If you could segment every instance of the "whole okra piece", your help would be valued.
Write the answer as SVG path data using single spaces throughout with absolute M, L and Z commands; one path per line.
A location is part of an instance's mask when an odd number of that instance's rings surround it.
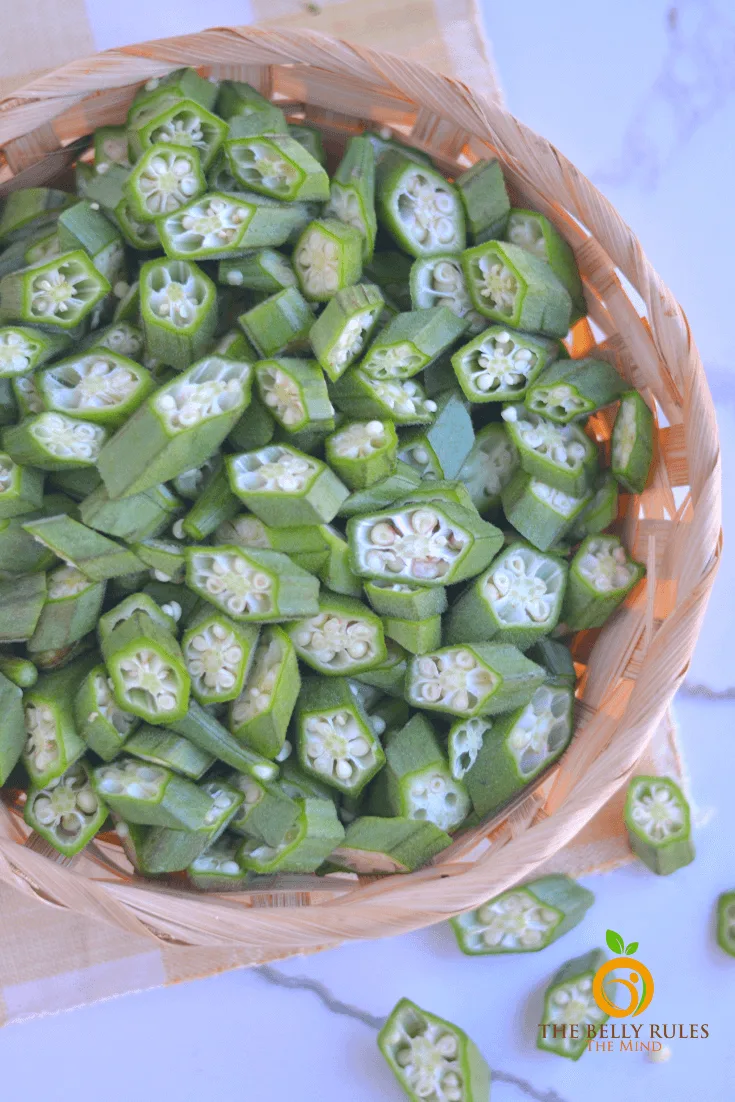
M 398 457 L 416 468 L 424 481 L 456 479 L 474 443 L 474 432 L 470 415 L 458 391 L 449 391 L 437 396 L 437 410 L 433 423 L 428 426 L 409 430 L 401 434 Z
M 506 427 L 518 451 L 522 469 L 539 480 L 572 496 L 579 496 L 588 489 L 597 471 L 598 461 L 597 448 L 577 424 L 558 425 L 521 405 L 514 404 L 506 407 L 502 414 Z
M 412 308 L 416 310 L 428 308 L 447 307 L 459 318 L 465 318 L 471 334 L 486 328 L 486 320 L 473 307 L 468 291 L 460 257 L 449 253 L 418 257 L 414 262 L 409 276 Z
M 627 791 L 624 818 L 631 850 L 657 875 L 668 875 L 693 861 L 695 853 L 691 835 L 690 811 L 687 801 L 678 785 L 667 777 L 637 776 L 631 780 Z
M 547 264 L 567 290 L 572 300 L 573 306 L 572 323 L 587 314 L 587 308 L 580 276 L 574 254 L 570 246 L 548 219 L 539 212 L 512 208 L 509 215 L 505 232 L 505 239 L 523 249 Z
M 379 618 L 359 600 L 323 591 L 320 595 L 317 613 L 285 626 L 300 659 L 320 674 L 352 677 L 378 666 L 386 659 L 387 653 L 382 623 Z
M 300 236 L 294 248 L 293 257 L 294 270 L 305 298 L 312 302 L 324 302 L 329 300 L 334 294 L 359 281 L 362 271 L 363 238 L 360 232 L 352 226 L 333 218 L 323 218 L 309 223 Z
M 32 466 L 44 471 L 60 471 L 93 467 L 99 457 L 108 434 L 106 428 L 57 412 L 41 412 L 27 417 L 18 424 L 6 427 L 1 431 L 2 449 L 18 464 Z
M 190 623 L 181 640 L 182 651 L 191 680 L 193 694 L 202 705 L 223 703 L 235 699 L 241 692 L 254 655 L 258 636 L 258 627 L 250 624 L 238 624 L 220 611 L 206 609 L 197 614 Z
M 378 212 L 385 227 L 404 251 L 415 257 L 447 252 L 456 253 L 465 247 L 465 224 L 464 211 L 457 189 L 436 170 L 427 165 L 418 165 L 397 149 L 388 151 L 380 160 L 377 171 L 377 200 Z
M 43 472 L 17 464 L 9 455 L 0 453 L 0 518 L 12 517 L 32 512 L 42 506 L 44 476 Z
M 21 757 L 26 741 L 26 732 L 23 703 L 23 692 L 19 685 L 15 684 L 5 673 L 0 673 L 0 712 L 2 719 L 0 726 L 0 785 L 4 785 Z
M 5 326 L 0 329 L 0 378 L 8 378 L 31 373 L 48 361 L 53 359 L 68 347 L 70 339 L 67 335 L 59 333 L 47 333 L 37 328 L 24 326 Z
M 358 367 L 354 367 L 344 373 L 331 388 L 332 399 L 337 408 L 352 417 L 363 419 L 379 419 L 392 421 L 397 425 L 431 424 L 437 409 L 437 402 L 427 397 L 423 387 L 414 379 L 377 379 Z
M 497 241 L 489 241 L 462 252 L 462 261 L 468 288 L 474 307 L 480 314 L 518 329 L 553 337 L 564 337 L 569 329 L 572 313 L 572 301 L 569 293 L 547 264 L 518 246 Z
M 11 273 L 0 279 L 0 321 L 36 324 L 58 330 L 74 330 L 110 291 L 110 284 L 94 265 L 84 250 L 76 249 L 67 252 L 40 265 Z
M 104 213 L 88 201 L 83 200 L 69 207 L 60 214 L 57 224 L 57 236 L 59 252 L 64 253 L 82 248 L 91 260 L 97 271 L 107 280 L 111 287 L 125 275 L 125 261 L 124 244 L 120 231 Z
M 227 471 L 222 458 L 218 456 L 196 500 L 181 522 L 181 528 L 184 536 L 200 542 L 205 540 L 222 524 L 234 518 L 240 512 L 241 504 L 238 498 L 231 491 Z
M 314 354 L 331 381 L 335 382 L 350 366 L 360 358 L 371 339 L 379 322 L 384 306 L 384 299 L 378 288 L 372 284 L 364 283 L 345 287 L 335 293 L 311 327 L 309 337 Z
M 348 494 L 348 489 L 322 461 L 280 442 L 252 452 L 227 457 L 226 461 L 232 490 L 254 514 L 268 524 L 278 528 L 320 524 L 331 521 Z
M 141 569 L 143 564 L 131 550 L 66 515 L 58 515 L 24 523 L 25 530 L 67 563 L 92 581 L 102 581 L 115 576 L 129 574 Z
M 94 657 L 85 656 L 59 670 L 42 674 L 33 688 L 24 693 L 24 709 L 26 741 L 22 757 L 32 783 L 39 788 L 63 774 L 86 750 L 85 744 L 79 736 L 73 714 L 73 706 L 77 688 L 95 661 Z
M 330 196 L 325 208 L 326 217 L 336 219 L 356 229 L 363 239 L 363 257 L 367 260 L 372 256 L 377 232 L 377 224 L 375 212 L 375 151 L 368 137 L 355 135 L 348 140 L 343 158 L 335 171 L 330 184 Z
M 290 286 L 257 303 L 238 317 L 238 324 L 261 358 L 270 358 L 282 352 L 298 352 L 306 347 L 307 339 L 314 321 L 314 312 L 297 287 Z
M 527 658 L 513 645 L 502 643 L 472 643 L 445 647 L 421 656 L 415 656 L 409 664 L 406 681 L 406 700 L 415 707 L 467 718 L 478 715 L 494 715 L 527 705 L 545 679 L 545 671 Z
M 297 825 L 300 813 L 300 807 L 291 796 L 282 790 L 280 783 L 272 784 L 260 781 L 251 776 L 243 774 L 235 774 L 230 777 L 230 782 L 244 798 L 230 824 L 230 829 L 234 833 L 257 839 L 269 846 L 278 846 L 283 840 L 287 832 Z
M 592 499 L 592 492 L 588 489 L 577 495 L 550 485 L 523 470 L 517 470 L 501 489 L 501 498 L 504 512 L 508 521 L 528 542 L 541 551 L 552 549 L 575 525 Z
M 196 701 L 191 700 L 186 714 L 182 719 L 171 722 L 171 729 L 185 737 L 196 746 L 241 773 L 246 773 L 264 781 L 273 781 L 278 777 L 279 769 L 277 764 L 239 741 L 209 712 Z
M 297 433 L 305 428 L 327 432 L 334 428 L 334 409 L 330 400 L 323 372 L 317 361 L 286 357 L 280 357 L 261 361 L 256 366 L 255 373 L 261 400 L 287 434 Z
M 71 857 L 80 852 L 100 830 L 108 814 L 107 806 L 95 791 L 90 782 L 87 768 L 83 762 L 76 762 L 62 775 L 51 779 L 42 785 L 33 784 L 29 790 L 24 811 L 24 821 L 64 856 Z
M 559 352 L 559 342 L 543 336 L 521 332 L 502 325 L 492 325 L 457 350 L 451 357 L 451 365 L 464 394 L 472 403 L 509 402 L 523 398 L 539 376 L 552 364 Z
M 269 622 L 303 616 L 316 611 L 319 583 L 314 576 L 294 564 L 287 555 L 272 551 L 250 549 L 246 551 L 234 545 L 194 546 L 186 549 L 187 585 L 201 596 L 237 622 Z
M 140 270 L 140 306 L 148 353 L 179 370 L 183 370 L 204 353 L 212 339 L 217 321 L 217 301 L 215 285 L 195 263 L 182 259 L 162 259 L 148 261 Z
M 246 250 L 282 245 L 301 222 L 300 212 L 281 205 L 267 206 L 234 194 L 213 190 L 189 201 L 173 212 L 159 218 L 156 223 L 165 252 L 171 258 L 182 260 L 224 260 L 238 256 Z
M 445 305 L 398 314 L 378 333 L 361 362 L 361 369 L 372 377 L 380 380 L 407 379 L 421 371 L 448 349 L 467 329 L 467 320 L 458 317 Z
M 606 954 L 601 950 L 594 950 L 566 962 L 553 976 L 544 996 L 544 1005 L 537 1043 L 537 1048 L 577 1061 L 587 1048 L 589 1040 L 609 1018 L 608 1014 L 599 1008 L 593 994 L 593 978 L 606 959 Z
M 511 206 L 499 161 L 493 158 L 479 161 L 457 178 L 456 183 L 464 208 L 469 232 L 472 240 L 477 244 L 493 239 L 503 238 Z
M 38 623 L 47 599 L 47 579 L 44 573 L 21 574 L 9 580 L 0 581 L 0 643 L 17 642 L 25 642 L 32 637 Z
M 237 855 L 241 842 L 239 838 L 226 832 L 219 840 L 193 861 L 187 870 L 188 881 L 196 890 L 218 892 L 243 890 L 249 873 L 238 863 Z
M 154 388 L 154 381 L 148 370 L 124 356 L 104 349 L 97 349 L 84 355 L 75 355 L 41 371 L 34 379 L 40 398 L 47 410 L 75 416 L 82 420 L 112 428 L 118 427 L 138 407 Z
M 191 685 L 191 681 L 180 646 L 174 635 L 144 612 L 133 612 L 101 640 L 101 648 L 114 689 L 114 695 L 119 707 L 152 724 L 170 725 L 186 715 Z

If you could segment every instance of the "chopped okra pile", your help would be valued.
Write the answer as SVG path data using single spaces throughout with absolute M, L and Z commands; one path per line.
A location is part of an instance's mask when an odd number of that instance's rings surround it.
M 138 89 L 124 126 L 102 127 L 76 166 L 76 192 L 39 187 L 12 192 L 0 215 L 0 784 L 26 791 L 25 821 L 64 856 L 75 856 L 101 829 L 114 830 L 141 875 L 184 873 L 197 890 L 238 890 L 257 874 L 288 872 L 398 873 L 416 870 L 448 846 L 454 833 L 500 811 L 564 752 L 573 734 L 574 667 L 568 645 L 575 631 L 601 627 L 645 573 L 610 529 L 618 514 L 618 492 L 641 493 L 652 461 L 653 415 L 604 359 L 570 359 L 562 339 L 586 308 L 572 251 L 544 215 L 511 207 L 498 161 L 481 161 L 451 181 L 427 157 L 380 132 L 350 137 L 329 171 L 320 133 L 271 104 L 249 86 L 180 70 Z M 586 904 L 551 892 L 483 908 L 456 927 L 466 952 L 538 948 Z M 641 849 L 668 870 L 661 834 L 684 823 L 672 793 L 666 826 L 655 786 L 630 819 Z M 441 1097 L 453 1100 L 473 1059 L 463 1040 L 430 1021 L 433 1048 L 450 1063 Z M 390 1057 L 425 1098 L 409 1007 L 386 1041 Z M 585 421 L 592 412 L 616 407 L 609 466 Z

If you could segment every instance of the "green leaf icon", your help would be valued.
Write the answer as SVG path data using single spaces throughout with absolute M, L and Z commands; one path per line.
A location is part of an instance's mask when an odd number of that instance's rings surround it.
M 639 942 L 631 942 L 625 949 L 625 954 L 629 956 L 635 952 L 639 946 Z
M 609 948 L 618 955 L 624 954 L 625 950 L 625 944 L 623 938 L 619 934 L 612 930 L 608 929 L 606 932 L 606 942 Z

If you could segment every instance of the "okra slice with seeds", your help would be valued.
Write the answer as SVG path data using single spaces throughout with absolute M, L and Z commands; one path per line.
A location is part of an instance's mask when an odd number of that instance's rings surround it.
M 403 699 L 409 654 L 401 646 L 388 637 L 385 641 L 386 649 L 386 656 L 381 662 L 367 670 L 363 670 L 352 674 L 353 679 L 363 685 L 378 689 L 391 697 Z
M 78 687 L 74 700 L 74 716 L 78 733 L 89 748 L 105 761 L 110 761 L 120 753 L 128 738 L 139 722 L 137 718 L 119 707 L 113 695 L 113 685 L 107 674 L 105 666 L 100 664 L 89 671 Z
M 314 321 L 313 310 L 298 289 L 292 285 L 256 304 L 238 318 L 239 324 L 261 358 L 269 358 L 285 351 L 305 349 L 307 338 Z
M 245 250 L 283 244 L 300 224 L 299 212 L 290 210 L 286 207 L 270 207 L 250 202 L 242 197 L 221 192 L 210 191 L 180 206 L 174 213 L 160 217 L 156 222 L 164 249 L 168 256 L 184 260 L 213 260 L 236 256 Z
M 375 152 L 369 139 L 363 136 L 353 136 L 347 142 L 344 155 L 331 180 L 329 200 L 324 209 L 325 217 L 336 219 L 356 229 L 363 240 L 363 257 L 368 260 L 372 255 L 377 231 L 375 208 Z
M 560 683 L 565 683 L 574 689 L 577 678 L 572 654 L 567 646 L 557 640 L 544 637 L 538 640 L 527 654 L 532 660 L 546 669 L 550 679 Z
M 182 637 L 181 644 L 184 657 L 191 679 L 193 695 L 204 705 L 213 704 L 234 700 L 241 693 L 254 653 L 258 637 L 258 628 L 247 624 L 237 624 L 224 614 L 212 611 L 196 617 Z
M 139 406 L 154 388 L 153 378 L 146 369 L 124 356 L 102 349 L 80 356 L 74 356 L 38 373 L 35 377 L 37 387 L 46 409 L 70 415 L 111 428 L 117 428 Z
M 394 472 L 365 489 L 353 491 L 341 504 L 338 516 L 343 517 L 352 517 L 378 509 L 382 509 L 396 502 L 404 500 L 408 494 L 416 489 L 420 483 L 420 476 L 417 470 L 408 464 L 398 460 Z
M 379 742 L 374 735 L 366 713 L 344 679 L 310 677 L 303 682 L 297 703 L 294 722 L 299 760 L 303 770 L 347 795 L 358 795 L 384 765 L 385 757 Z
M 82 249 L 67 252 L 43 264 L 6 275 L 0 281 L 0 321 L 17 321 L 65 330 L 74 330 L 110 292 L 110 284 Z
M 408 620 L 419 621 L 442 614 L 447 608 L 446 591 L 442 588 L 431 588 L 399 582 L 377 579 L 364 582 L 364 592 L 372 608 L 381 616 Z
M 257 451 L 226 457 L 231 489 L 255 515 L 274 527 L 291 527 L 324 523 L 332 520 L 348 493 L 347 488 L 322 461 L 283 444 L 273 444 Z
M 59 256 L 65 250 L 61 246 L 58 229 L 59 224 L 57 220 L 56 228 L 40 237 L 34 236 L 31 243 L 25 249 L 23 266 L 31 266 Z
M 445 305 L 398 314 L 378 334 L 371 344 L 360 365 L 362 371 L 379 380 L 401 380 L 408 379 L 422 370 L 458 339 L 467 327 L 466 321 L 452 313 Z
M 570 538 L 574 540 L 583 539 L 589 535 L 600 533 L 614 522 L 618 514 L 618 490 L 617 483 L 610 470 L 600 472 L 596 481 L 593 495 L 575 522 L 570 531 Z
M 263 522 L 251 514 L 243 513 L 220 524 L 216 530 L 215 541 L 220 544 L 232 544 L 246 549 L 250 548 L 277 551 L 288 555 L 296 565 L 312 573 L 318 573 L 327 553 L 329 539 L 322 526 L 303 525 L 286 528 L 276 528 Z
M 153 222 L 142 221 L 135 217 L 127 200 L 123 199 L 115 210 L 115 217 L 127 244 L 138 251 L 144 252 L 159 251 L 161 247 L 160 237 L 157 225 Z
M 37 188 L 23 188 L 10 193 L 5 198 L 0 216 L 0 240 L 5 246 L 55 221 L 60 211 L 75 201 L 75 196 L 53 188 L 39 187 Z
M 155 114 L 145 122 L 137 121 L 129 122 L 130 151 L 137 158 L 148 148 L 162 144 L 198 149 L 202 168 L 206 171 L 222 145 L 227 133 L 227 124 L 191 98 L 178 98 L 172 105 L 159 111 L 154 108 Z
M 651 410 L 638 392 L 632 389 L 622 395 L 612 434 L 611 445 L 611 470 L 618 483 L 630 493 L 642 494 L 647 484 L 653 460 L 654 419 Z
M 128 574 L 141 569 L 142 564 L 134 552 L 66 515 L 59 515 L 26 522 L 25 528 L 34 538 L 48 547 L 70 567 L 74 567 L 90 580 L 99 582 L 115 576 Z
M 125 744 L 125 751 L 138 759 L 168 768 L 192 780 L 199 780 L 214 763 L 215 759 L 213 755 L 199 748 L 183 736 L 161 728 L 143 724 L 135 730 Z
M 457 189 L 437 171 L 429 166 L 418 165 L 396 150 L 391 150 L 380 161 L 377 173 L 377 204 L 382 223 L 402 249 L 415 257 L 440 253 L 456 253 L 465 248 L 465 228 L 464 213 Z
M 618 537 L 602 534 L 590 536 L 583 540 L 570 565 L 569 579 L 561 614 L 561 619 L 568 631 L 575 631 L 603 626 L 609 617 L 622 602 L 628 593 L 645 575 L 645 566 L 629 557 Z
M 507 486 L 518 467 L 520 462 L 517 450 L 505 428 L 503 423 L 492 423 L 483 427 L 476 433 L 474 443 L 459 472 L 458 479 L 468 489 L 473 503 L 480 514 L 484 515 L 499 505 L 502 491 Z
M 98 127 L 94 134 L 94 160 L 95 170 L 104 174 L 110 164 L 118 164 L 129 168 L 129 156 L 127 132 L 126 125 Z
M 541 336 L 518 332 L 495 324 L 487 329 L 457 351 L 452 357 L 451 362 L 457 379 L 466 397 L 473 403 L 517 400 L 525 395 L 528 388 L 558 354 L 558 342 Z
M 390 637 L 411 654 L 418 655 L 433 651 L 442 644 L 442 619 L 438 614 L 419 621 L 393 617 L 383 617 L 383 626 L 386 637 Z
M 55 358 L 68 347 L 69 337 L 64 334 L 47 333 L 39 329 L 21 326 L 5 326 L 0 329 L 0 378 L 9 378 L 31 373 L 48 361 Z
M 337 408 L 352 417 L 393 421 L 397 425 L 430 424 L 438 408 L 435 400 L 427 398 L 421 385 L 414 379 L 380 379 L 372 377 L 360 368 L 352 368 L 345 372 L 331 388 L 332 399 Z
M 321 525 L 318 530 L 326 545 L 325 558 L 315 569 L 315 573 L 325 587 L 335 593 L 358 598 L 362 597 L 362 580 L 356 576 L 352 569 L 349 545 L 337 530 L 330 525 Z
M 588 488 L 597 470 L 598 459 L 596 447 L 577 424 L 558 425 L 516 403 L 503 409 L 502 417 L 508 431 L 519 452 L 521 468 L 529 474 L 551 486 L 571 495 L 582 495 Z
M 0 453 L 0 518 L 7 518 L 30 513 L 42 506 L 44 473 L 35 469 L 18 465 L 8 454 Z
M 323 201 L 329 199 L 329 178 L 325 170 L 313 156 L 290 135 L 265 135 L 230 139 L 225 146 L 230 169 L 234 177 L 248 188 L 274 198 L 286 201 Z
M 406 681 L 406 698 L 411 706 L 468 718 L 478 715 L 493 715 L 526 705 L 533 698 L 546 676 L 545 670 L 526 658 L 514 645 L 498 643 L 474 643 L 441 648 L 429 654 L 414 657 L 409 664 Z
M 237 853 L 242 841 L 233 835 L 226 834 L 192 862 L 187 871 L 187 878 L 192 887 L 199 891 L 222 892 L 243 890 L 249 874 L 237 861 Z
M 450 253 L 445 253 L 426 257 L 419 257 L 412 266 L 410 276 L 410 290 L 413 309 L 417 310 L 429 308 L 446 307 L 458 317 L 467 320 L 469 333 L 476 333 L 486 328 L 486 319 L 474 309 L 469 294 L 460 258 Z
M 289 637 L 281 627 L 271 626 L 264 630 L 259 638 L 253 661 L 243 690 L 229 707 L 228 727 L 236 738 L 267 758 L 275 758 L 282 750 L 301 685 L 298 664 L 294 647 Z
M 181 649 L 174 635 L 143 612 L 134 612 L 111 631 L 101 642 L 102 653 L 110 676 L 113 682 L 115 699 L 121 708 L 153 724 L 170 724 L 186 715 L 190 690 L 190 680 Z
M 289 258 L 274 249 L 261 247 L 243 256 L 232 259 L 222 260 L 218 266 L 217 282 L 224 285 L 272 294 L 297 284 L 297 279 Z
M 64 856 L 71 857 L 80 852 L 100 830 L 108 814 L 108 808 L 92 788 L 85 764 L 76 761 L 63 775 L 54 778 L 42 785 L 32 785 L 28 793 L 24 814 L 25 822 Z
M 359 359 L 370 340 L 379 322 L 384 306 L 384 299 L 378 288 L 365 282 L 336 291 L 312 326 L 309 333 L 309 339 L 317 359 L 332 382 L 336 382 L 346 369 Z
M 489 241 L 462 252 L 462 261 L 468 288 L 475 309 L 484 316 L 521 330 L 553 337 L 565 337 L 568 331 L 572 312 L 572 301 L 566 289 L 547 264 L 518 246 L 497 241 Z
M 32 637 L 47 599 L 47 583 L 46 576 L 39 572 L 19 575 L 0 581 L 0 643 L 26 641 Z
M 73 714 L 73 704 L 77 688 L 95 660 L 82 657 L 64 668 L 42 674 L 33 688 L 23 694 L 24 721 L 26 736 L 22 759 L 33 785 L 41 789 L 51 780 L 62 775 L 86 751 L 86 745 L 79 736 Z
M 587 309 L 581 280 L 573 250 L 549 220 L 541 213 L 528 210 L 512 209 L 509 215 L 504 237 L 511 243 L 524 249 L 548 265 L 569 293 L 574 308 L 572 321 L 587 314 Z
M 106 585 L 101 581 L 93 581 L 74 566 L 60 566 L 47 575 L 47 596 L 33 634 L 26 644 L 30 652 L 59 650 L 81 639 L 95 629 L 103 603 Z
M 199 786 L 199 790 L 207 796 L 211 802 L 201 827 L 194 830 L 183 830 L 162 826 L 153 826 L 147 833 L 140 851 L 141 865 L 147 873 L 153 875 L 184 870 L 212 844 L 218 840 L 230 823 L 243 801 L 243 795 L 232 786 L 220 780 L 211 780 Z
M 475 762 L 483 744 L 484 738 L 492 730 L 492 720 L 485 717 L 474 717 L 469 719 L 461 719 L 454 722 L 450 727 L 447 738 L 447 750 L 451 774 L 457 780 L 462 780 Z
M 181 507 L 181 501 L 162 483 L 122 499 L 111 499 L 104 485 L 99 484 L 81 500 L 79 507 L 79 515 L 84 524 L 108 535 L 122 539 L 133 545 L 156 536 L 167 527 Z
M 314 872 L 344 838 L 344 829 L 339 821 L 333 804 L 329 800 L 307 798 L 296 801 L 299 807 L 299 817 L 296 824 L 287 831 L 282 841 L 275 847 L 256 839 L 247 839 L 238 850 L 237 858 L 244 867 L 257 873 L 280 872 Z
M 474 433 L 471 416 L 458 392 L 452 391 L 437 396 L 437 409 L 434 421 L 430 426 L 410 430 L 402 434 L 397 457 L 416 468 L 424 481 L 456 479 L 474 443 Z
M 0 520 L 0 570 L 4 576 L 30 575 L 44 572 L 55 564 L 55 556 L 46 548 L 39 544 L 21 527 L 29 517 L 45 515 L 40 510 L 34 514 L 24 514 L 19 517 Z M 8 590 L 2 596 L 7 596 Z M 45 597 L 43 592 L 41 600 Z
M 173 634 L 177 631 L 177 620 L 171 615 L 165 612 L 161 604 L 156 601 L 152 596 L 144 592 L 137 592 L 129 595 L 100 617 L 97 627 L 98 635 L 101 642 L 112 634 L 115 628 L 136 613 L 141 613 L 153 620 L 158 626 Z
M 320 674 L 352 677 L 381 664 L 387 657 L 382 621 L 360 601 L 349 597 L 322 592 L 319 599 L 319 611 L 313 615 L 285 626 L 299 657 Z
M 232 118 L 241 115 L 245 116 L 271 106 L 269 100 L 263 96 L 253 87 L 245 82 L 230 80 L 225 80 L 220 83 L 217 96 L 216 105 L 217 114 L 222 118 L 228 121 Z
M 124 243 L 119 230 L 105 214 L 88 201 L 84 200 L 70 207 L 60 215 L 57 227 L 59 246 L 58 255 L 81 248 L 87 253 L 97 271 L 107 280 L 111 288 L 124 277 L 126 268 L 125 262 Z
M 278 552 L 253 549 L 244 550 L 234 545 L 217 545 L 206 547 L 189 547 L 186 551 L 186 585 L 237 622 L 268 622 L 308 615 L 316 610 L 319 584 L 316 578 L 296 565 L 285 555 Z
M 435 856 L 451 844 L 450 836 L 429 821 L 419 821 L 401 817 L 387 818 L 375 816 L 360 816 L 347 826 L 344 841 L 330 854 L 330 862 L 340 867 L 365 875 L 403 873 L 410 872 L 423 866 Z
M 24 375 L 0 381 L 0 423 L 11 425 L 14 420 L 21 421 L 44 410 L 44 403 L 38 391 L 35 375 Z
M 141 329 L 130 321 L 122 319 L 117 321 L 101 330 L 94 330 L 82 344 L 83 350 L 100 349 L 107 349 L 114 353 L 135 361 L 139 360 L 144 351 L 144 337 Z
M 551 874 L 526 883 L 503 893 L 477 908 L 449 920 L 462 953 L 472 956 L 540 951 L 578 925 L 594 901 L 594 895 L 566 875 Z
M 255 374 L 261 399 L 278 423 L 290 434 L 308 427 L 328 431 L 334 427 L 334 408 L 329 398 L 324 375 L 317 361 L 285 357 L 262 360 L 256 365 Z
M 241 506 L 239 499 L 231 492 L 227 472 L 221 457 L 218 457 L 216 464 L 198 498 L 181 522 L 181 528 L 183 535 L 191 540 L 203 541 L 222 524 L 233 518 L 239 513 Z
M 573 526 L 592 499 L 592 493 L 590 489 L 577 496 L 549 485 L 522 470 L 517 470 L 510 480 L 502 489 L 501 498 L 506 518 L 515 529 L 537 549 L 545 551 L 553 547 Z
M 300 811 L 298 804 L 276 784 L 265 783 L 247 775 L 235 774 L 228 779 L 244 798 L 230 824 L 230 829 L 234 833 L 257 839 L 271 846 L 278 846 L 288 831 L 296 825 Z
M 482 818 L 493 815 L 562 754 L 569 743 L 573 732 L 573 686 L 551 681 L 536 688 L 528 704 L 495 719 L 490 737 L 485 739 L 475 761 L 464 778 L 475 811 Z
M 558 424 L 565 424 L 584 417 L 588 414 L 617 400 L 624 391 L 626 384 L 612 365 L 606 362 L 587 358 L 578 360 L 562 359 L 551 364 L 528 387 L 525 397 L 525 404 L 531 410 Z
M 735 892 L 725 892 L 720 895 L 717 901 L 717 943 L 729 956 L 735 956 Z
M 394 471 L 397 459 L 398 441 L 393 422 L 373 420 L 366 422 L 355 421 L 343 426 L 325 441 L 325 451 L 328 464 L 351 490 L 364 489 L 385 478 Z
M 151 78 L 137 91 L 128 115 L 128 125 L 136 125 L 148 118 L 152 117 L 152 111 L 160 111 L 162 102 L 167 104 L 182 98 L 190 98 L 209 110 L 213 109 L 218 97 L 218 83 L 203 77 L 194 69 L 187 67 L 174 70 L 164 76 Z
M 149 261 L 142 266 L 140 273 L 140 304 L 148 354 L 155 356 L 178 370 L 189 367 L 209 346 L 216 326 L 217 314 L 217 299 L 215 285 L 196 264 L 182 259 L 162 259 Z
M 593 994 L 593 979 L 606 960 L 606 954 L 601 950 L 594 950 L 567 962 L 555 973 L 544 995 L 544 1005 L 537 1043 L 537 1048 L 577 1061 L 586 1050 L 590 1040 L 610 1016 L 599 1008 Z
M 131 824 L 169 827 L 176 830 L 193 831 L 203 829 L 212 806 L 211 797 L 192 782 L 161 766 L 125 757 L 93 769 L 91 779 L 94 790 L 112 811 Z
M 288 133 L 296 140 L 307 149 L 307 150 L 321 165 L 326 165 L 326 154 L 323 145 L 321 132 L 317 128 L 305 125 L 288 124 Z
M 494 158 L 476 162 L 472 167 L 457 177 L 456 183 L 465 211 L 468 229 L 472 240 L 477 244 L 492 239 L 502 238 L 507 225 L 510 208 L 510 202 L 507 192 L 500 162 Z
M 22 689 L 7 676 L 7 663 L 3 661 L 4 672 L 0 674 L 0 706 L 2 717 L 2 725 L 0 725 L 0 785 L 4 785 L 15 768 L 26 745 L 26 732 Z M 32 689 L 32 684 L 27 686 Z
M 695 853 L 691 835 L 690 809 L 687 801 L 678 785 L 668 777 L 636 776 L 631 781 L 627 790 L 624 817 L 629 843 L 633 852 L 657 875 L 668 875 L 689 864 L 694 860 Z
M 293 257 L 294 269 L 303 294 L 308 301 L 326 302 L 336 293 L 359 281 L 362 271 L 362 254 L 363 240 L 358 230 L 335 219 L 326 218 L 313 221 L 303 231 L 294 248 Z
M 134 216 L 143 222 L 149 222 L 175 211 L 207 190 L 207 183 L 202 168 L 198 149 L 184 146 L 177 146 L 167 142 L 154 145 L 145 151 L 134 167 L 124 184 L 124 191 L 128 198 L 129 207 Z
M 277 779 L 279 772 L 278 765 L 235 739 L 231 733 L 208 711 L 195 700 L 191 700 L 186 716 L 182 719 L 173 721 L 170 726 L 173 731 L 182 735 L 195 745 L 241 773 L 246 773 L 264 781 L 272 781 Z

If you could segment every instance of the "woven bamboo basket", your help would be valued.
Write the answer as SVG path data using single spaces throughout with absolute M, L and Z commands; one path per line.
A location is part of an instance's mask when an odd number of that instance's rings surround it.
M 0 804 L 0 880 L 57 908 L 110 922 L 132 933 L 183 946 L 235 946 L 254 962 L 317 950 L 350 939 L 381 937 L 429 925 L 474 906 L 526 877 L 574 837 L 630 776 L 687 670 L 720 557 L 720 465 L 716 423 L 703 369 L 683 312 L 644 255 L 638 240 L 606 199 L 550 143 L 458 81 L 401 58 L 311 33 L 276 32 L 245 27 L 225 28 L 108 51 L 56 70 L 0 101 L 0 196 L 12 189 L 61 181 L 96 126 L 123 123 L 131 97 L 142 82 L 189 64 L 205 75 L 249 81 L 297 120 L 320 126 L 332 155 L 349 134 L 380 126 L 429 153 L 449 176 L 492 154 L 501 159 L 514 204 L 546 213 L 573 247 L 584 282 L 590 317 L 577 324 L 569 340 L 573 356 L 592 354 L 609 359 L 646 397 L 657 416 L 657 457 L 650 486 L 640 498 L 624 497 L 617 527 L 625 543 L 647 567 L 647 578 L 601 632 L 581 632 L 574 643 L 579 681 L 576 736 L 561 762 L 502 816 L 462 835 L 427 868 L 410 875 L 375 878 L 347 876 L 273 878 L 254 890 L 223 897 L 194 894 L 175 881 L 151 883 L 136 878 L 113 837 L 99 839 L 72 863 L 51 861 L 28 842 L 14 793 L 6 791 Z M 603 412 L 591 422 L 599 442 L 608 441 L 612 420 Z

